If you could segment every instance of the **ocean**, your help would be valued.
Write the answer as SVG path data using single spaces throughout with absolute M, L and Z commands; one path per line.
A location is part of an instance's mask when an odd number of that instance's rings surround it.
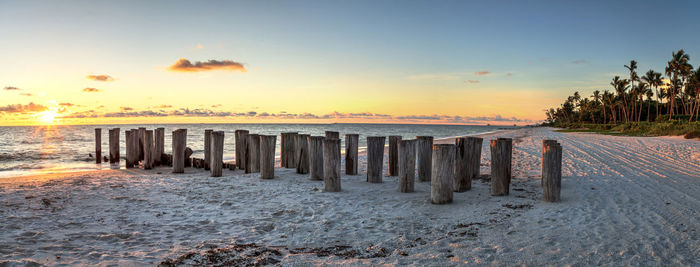
M 148 129 L 165 127 L 165 153 L 171 153 L 171 134 L 173 130 L 182 128 L 187 129 L 187 144 L 194 152 L 193 157 L 203 157 L 203 138 L 205 129 L 212 129 L 225 132 L 224 161 L 234 160 L 234 130 L 248 130 L 252 133 L 272 135 L 278 135 L 276 152 L 279 157 L 280 132 L 295 132 L 323 136 L 325 131 L 339 131 L 341 136 L 341 146 L 344 146 L 344 134 L 355 133 L 360 135 L 360 150 L 364 149 L 367 136 L 380 136 L 399 135 L 406 139 L 415 138 L 415 136 L 433 136 L 437 139 L 490 132 L 509 127 L 499 126 L 453 125 L 366 124 L 145 124 L 131 125 L 121 124 L 119 125 L 12 126 L 0 127 L 0 178 L 45 173 L 93 170 L 115 168 L 108 163 L 95 164 L 94 156 L 94 128 L 102 128 L 102 156 L 109 156 L 108 139 L 108 129 L 120 128 L 120 154 L 122 158 L 120 168 L 124 168 L 125 146 L 124 131 L 144 126 Z

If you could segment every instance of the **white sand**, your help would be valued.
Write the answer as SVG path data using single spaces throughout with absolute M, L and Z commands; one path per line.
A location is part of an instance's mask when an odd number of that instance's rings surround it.
M 168 169 L 106 171 L 0 179 L 0 267 L 17 263 L 108 265 L 153 265 L 167 258 L 174 259 L 188 252 L 196 253 L 181 258 L 182 262 L 194 263 L 205 258 L 199 254 L 209 249 L 226 247 L 232 244 L 254 243 L 261 247 L 232 247 L 233 253 L 223 249 L 214 254 L 224 260 L 246 259 L 293 265 L 313 265 L 406 264 L 446 266 L 467 264 L 508 265 L 522 264 L 531 265 L 698 265 L 700 252 L 700 142 L 668 137 L 656 138 L 616 137 L 591 134 L 562 134 L 543 128 L 532 128 L 486 135 L 482 153 L 482 173 L 488 173 L 489 153 L 487 140 L 495 136 L 514 137 L 513 181 L 510 197 L 490 197 L 488 181 L 475 180 L 471 191 L 455 194 L 454 204 L 430 205 L 428 183 L 416 183 L 416 193 L 396 193 L 396 178 L 386 177 L 383 184 L 366 184 L 364 175 L 342 177 L 342 193 L 324 193 L 322 182 L 308 180 L 308 175 L 296 175 L 293 169 L 277 169 L 275 180 L 259 180 L 259 174 L 224 171 L 224 177 L 212 178 L 203 170 L 187 169 L 185 174 L 171 175 Z M 562 203 L 542 203 L 539 175 L 542 138 L 558 139 L 564 148 Z

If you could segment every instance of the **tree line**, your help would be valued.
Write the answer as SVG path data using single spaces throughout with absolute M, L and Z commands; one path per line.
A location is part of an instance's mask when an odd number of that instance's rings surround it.
M 672 57 L 668 62 L 663 74 L 653 70 L 649 70 L 640 77 L 638 73 L 637 61 L 631 60 L 628 65 L 624 65 L 629 74 L 629 78 L 613 77 L 610 83 L 611 90 L 595 90 L 590 97 L 583 97 L 577 92 L 570 96 L 557 108 L 551 108 L 546 111 L 547 123 L 555 125 L 576 123 L 613 124 L 646 121 L 656 121 L 676 119 L 691 121 L 697 121 L 700 114 L 700 66 L 695 71 L 689 61 L 691 57 L 682 50 L 672 53 Z

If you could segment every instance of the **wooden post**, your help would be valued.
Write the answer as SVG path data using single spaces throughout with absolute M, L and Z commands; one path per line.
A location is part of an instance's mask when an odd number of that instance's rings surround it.
M 224 131 L 212 131 L 210 135 L 210 169 L 211 177 L 222 177 L 223 157 L 224 135 Z
M 432 166 L 433 164 L 431 179 L 431 204 L 442 204 L 451 203 L 453 199 L 453 179 L 455 171 L 454 164 L 455 166 L 455 155 L 456 149 L 454 144 L 436 144 L 432 146 Z
M 260 172 L 260 134 L 248 134 L 247 148 L 245 166 L 245 173 L 255 173 Z
M 247 140 L 247 136 L 249 132 L 248 130 L 235 130 L 235 164 L 239 169 L 244 170 L 245 168 L 245 156 L 247 148 L 246 144 Z
M 139 127 L 138 130 L 138 160 L 142 161 L 144 158 L 144 148 L 145 134 L 146 128 L 144 127 Z
M 560 193 L 561 189 L 561 170 L 562 150 L 561 145 L 554 140 L 543 140 L 542 170 L 543 200 L 549 202 L 557 202 L 561 201 Z
M 118 128 L 114 128 L 109 130 L 109 154 L 110 152 L 109 158 L 110 164 L 115 164 L 113 163 L 119 164 L 120 158 L 120 146 L 119 141 L 120 129 Z
M 426 182 L 431 181 L 431 174 L 432 154 L 433 136 L 417 136 L 416 151 L 417 160 L 418 176 L 418 181 L 422 182 Z
M 205 129 L 204 138 L 204 169 L 206 170 L 210 170 L 210 165 L 211 159 L 210 161 L 211 155 L 211 135 L 213 131 L 212 129 Z
M 138 129 L 132 129 L 129 131 L 127 131 L 127 138 L 126 142 L 127 154 L 126 167 L 131 168 L 138 167 Z
M 499 138 L 496 140 L 490 140 L 491 156 L 491 196 L 501 196 L 508 195 L 511 176 L 512 139 L 508 138 Z
M 185 157 L 186 142 L 187 130 L 185 129 L 179 129 L 172 132 L 172 173 L 184 173 Z
M 310 176 L 310 180 L 323 180 L 324 174 L 324 155 L 323 142 L 326 137 L 320 136 L 308 136 L 307 140 L 309 148 L 309 162 Z
M 416 161 L 415 157 L 416 147 L 416 139 L 412 140 L 400 140 L 398 147 L 398 191 L 405 193 L 414 192 L 415 169 Z
M 345 171 L 346 175 L 358 175 L 358 156 L 359 138 L 359 134 L 345 134 L 345 146 L 346 150 L 345 155 Z
M 260 167 L 261 179 L 273 179 L 274 177 L 275 151 L 276 143 L 276 135 L 260 135 Z
M 330 139 L 339 139 L 339 132 L 335 131 L 325 131 L 325 138 Z
M 453 190 L 456 192 L 463 192 L 471 189 L 472 180 L 478 177 L 479 173 L 482 138 L 472 137 L 461 137 L 456 139 L 456 152 L 455 173 Z
M 186 147 L 185 150 L 184 162 L 185 162 L 184 166 L 187 167 L 192 167 L 192 163 L 191 156 L 192 155 L 194 151 L 189 147 Z
M 323 159 L 324 165 L 323 169 L 324 173 L 324 192 L 337 192 L 341 191 L 340 168 L 340 139 L 334 139 L 324 138 L 323 143 Z
M 296 166 L 296 172 L 299 174 L 305 174 L 309 173 L 309 152 L 308 137 L 311 135 L 305 134 L 298 134 L 296 142 L 296 161 L 297 159 Z
M 125 166 L 127 168 L 133 168 L 134 165 L 133 160 L 131 156 L 133 148 L 131 146 L 131 138 L 132 140 L 131 131 L 126 129 L 125 134 L 125 151 L 126 155 Z
M 281 167 L 286 168 L 296 168 L 296 154 L 295 156 L 296 148 L 296 139 L 299 133 L 295 132 L 289 132 L 285 133 L 281 133 L 281 142 L 280 146 L 281 150 Z
M 146 130 L 144 136 L 144 153 L 143 168 L 146 169 L 152 169 L 153 165 L 154 148 L 153 139 L 153 131 L 151 130 Z
M 372 183 L 382 183 L 383 160 L 384 152 L 385 141 L 385 137 L 373 136 L 367 136 L 367 176 L 366 181 Z
M 96 164 L 100 164 L 102 162 L 101 149 L 101 128 L 95 128 L 95 152 Z
M 154 134 L 154 144 L 155 148 L 154 159 L 154 166 L 167 165 L 164 156 L 165 129 L 163 128 L 156 128 Z
M 389 141 L 388 164 L 388 176 L 397 176 L 398 174 L 398 149 L 399 143 L 402 139 L 402 137 L 400 136 L 389 136 Z

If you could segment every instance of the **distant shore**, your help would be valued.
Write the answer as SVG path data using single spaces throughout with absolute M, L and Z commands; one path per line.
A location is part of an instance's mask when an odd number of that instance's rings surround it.
M 472 190 L 455 194 L 454 204 L 433 206 L 428 202 L 429 184 L 417 182 L 415 193 L 397 193 L 396 177 L 385 177 L 382 184 L 365 183 L 365 158 L 360 156 L 360 176 L 342 176 L 342 193 L 322 193 L 323 182 L 309 180 L 307 175 L 296 174 L 293 169 L 275 169 L 275 180 L 259 180 L 259 174 L 225 170 L 223 177 L 213 178 L 201 169 L 186 169 L 185 174 L 171 174 L 169 168 L 89 171 L 28 176 L 0 179 L 0 222 L 5 228 L 0 234 L 0 263 L 90 265 L 221 264 L 225 262 L 243 265 L 257 263 L 300 265 L 348 264 L 355 265 L 408 264 L 450 266 L 479 264 L 488 265 L 544 265 L 553 263 L 591 265 L 696 265 L 700 247 L 697 218 L 700 207 L 698 180 L 700 176 L 700 149 L 695 141 L 674 137 L 622 137 L 581 133 L 560 133 L 551 128 L 535 127 L 484 134 L 481 174 L 489 174 L 490 156 L 487 139 L 510 136 L 514 141 L 511 196 L 490 197 L 488 180 L 474 180 Z M 543 138 L 560 140 L 564 149 L 562 199 L 560 203 L 542 203 L 539 181 L 541 144 Z M 435 142 L 452 142 L 446 139 Z

